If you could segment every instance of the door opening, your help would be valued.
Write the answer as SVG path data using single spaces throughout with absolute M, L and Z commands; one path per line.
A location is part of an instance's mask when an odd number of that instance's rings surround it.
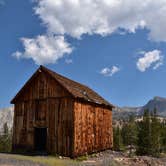
M 34 146 L 36 151 L 46 151 L 47 137 L 47 128 L 35 128 L 34 139 Z

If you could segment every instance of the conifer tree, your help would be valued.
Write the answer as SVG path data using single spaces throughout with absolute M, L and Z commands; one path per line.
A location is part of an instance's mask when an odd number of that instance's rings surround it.
M 128 128 L 128 124 L 126 123 L 125 122 L 122 126 L 122 130 L 121 133 L 122 137 L 122 141 L 125 147 L 126 146 L 127 146 L 129 141 L 128 140 L 128 132 L 129 132 Z
M 164 120 L 161 124 L 161 138 L 160 143 L 161 141 L 161 146 L 160 151 L 165 153 L 166 151 L 166 120 Z
M 117 151 L 120 151 L 122 147 L 122 141 L 121 130 L 119 126 L 115 127 L 113 129 L 113 141 L 114 139 L 113 144 L 113 149 Z
M 161 138 L 161 127 L 159 119 L 157 117 L 157 111 L 155 108 L 151 115 L 151 155 L 156 156 L 158 156 L 160 152 Z
M 136 125 L 134 116 L 130 116 L 128 121 L 127 123 L 123 125 L 122 130 L 122 136 L 124 145 L 136 145 L 137 141 L 137 127 Z
M 144 110 L 143 120 L 142 121 L 138 123 L 138 135 L 137 150 L 137 154 L 142 155 L 147 155 L 151 154 L 151 124 L 150 119 L 149 110 Z

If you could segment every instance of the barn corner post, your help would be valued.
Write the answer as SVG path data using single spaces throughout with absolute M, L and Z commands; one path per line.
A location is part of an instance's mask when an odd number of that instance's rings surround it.
M 58 154 L 64 156 L 74 157 L 103 150 L 105 149 L 112 148 L 112 109 L 113 105 L 108 102 L 91 89 L 84 85 L 67 78 L 56 73 L 42 66 L 32 75 L 32 76 L 14 98 L 11 102 L 14 106 L 13 136 L 12 143 L 12 150 L 15 151 L 21 148 L 25 150 L 34 152 L 39 151 L 44 151 L 50 154 Z

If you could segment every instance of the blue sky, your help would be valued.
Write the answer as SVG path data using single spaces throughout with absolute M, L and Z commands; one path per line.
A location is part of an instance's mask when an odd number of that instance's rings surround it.
M 166 45 L 166 36 L 165 32 L 166 22 L 162 10 L 166 12 L 166 6 L 164 9 L 163 4 L 166 4 L 163 0 L 159 0 L 160 3 L 145 0 L 144 6 L 139 6 L 131 0 L 127 0 L 125 4 L 121 4 L 121 0 L 117 4 L 115 0 L 105 1 L 101 4 L 94 0 L 84 3 L 78 0 L 64 0 L 60 3 L 54 3 L 54 1 L 44 0 L 34 2 L 29 0 L 25 1 L 18 0 L 12 1 L 10 0 L 0 1 L 0 19 L 1 23 L 0 28 L 0 73 L 1 77 L 0 86 L 0 107 L 4 107 L 9 106 L 11 99 L 39 66 L 41 64 L 59 73 L 77 81 L 85 84 L 95 90 L 105 98 L 112 103 L 119 106 L 137 106 L 144 105 L 147 101 L 155 96 L 159 96 L 166 97 L 166 67 L 165 63 Z M 129 10 L 132 5 L 135 12 L 135 17 L 133 17 L 133 10 Z M 98 12 L 93 8 L 94 4 L 98 7 Z M 154 8 L 159 10 L 153 15 Z M 126 5 L 124 12 L 121 6 Z M 121 16 L 117 9 L 121 8 Z M 112 8 L 112 13 L 108 12 Z M 82 12 L 77 10 L 81 8 Z

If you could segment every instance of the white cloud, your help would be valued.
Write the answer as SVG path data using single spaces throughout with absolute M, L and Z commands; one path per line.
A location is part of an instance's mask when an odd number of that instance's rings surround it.
M 111 69 L 107 67 L 103 68 L 100 72 L 100 74 L 104 75 L 105 76 L 112 76 L 116 73 L 120 71 L 120 68 L 116 66 L 112 66 L 112 68 Z
M 60 34 L 62 35 L 67 34 L 71 36 L 76 38 L 80 38 L 84 34 L 88 34 L 90 35 L 95 34 L 99 34 L 103 36 L 111 34 L 118 31 L 120 27 L 120 29 L 124 29 L 125 31 L 135 33 L 136 29 L 141 28 L 146 28 L 150 31 L 149 38 L 156 41 L 166 41 L 166 35 L 165 31 L 166 27 L 166 21 L 165 17 L 166 9 L 166 0 L 143 0 L 106 0 L 55 0 L 57 1 L 49 0 L 37 0 L 37 5 L 35 8 L 35 12 L 40 18 L 48 30 L 48 33 Z
M 145 72 L 148 68 L 152 66 L 154 70 L 156 69 L 163 64 L 163 55 L 162 55 L 160 50 L 152 50 L 154 51 L 145 52 L 143 57 L 139 58 L 136 64 L 138 69 L 142 72 Z
M 36 15 L 40 18 L 43 24 L 46 28 L 46 34 L 29 39 L 28 38 L 24 38 L 21 40 L 25 50 L 22 53 L 18 51 L 15 54 L 16 57 L 27 58 L 31 58 L 38 64 L 56 63 L 58 59 L 63 57 L 65 53 L 70 54 L 72 51 L 68 42 L 64 39 L 66 35 L 68 35 L 74 38 L 81 39 L 82 35 L 87 34 L 89 35 L 98 34 L 102 36 L 106 36 L 110 35 L 115 32 L 121 34 L 131 33 L 135 33 L 137 29 L 143 29 L 145 28 L 149 30 L 149 39 L 156 41 L 166 41 L 166 35 L 165 31 L 166 27 L 166 18 L 165 20 L 166 12 L 166 0 L 143 0 L 145 1 L 139 0 L 35 0 L 35 6 L 34 11 Z
M 21 58 L 32 59 L 34 60 L 37 65 L 42 64 L 55 63 L 59 60 L 57 59 L 63 58 L 65 54 L 69 54 L 72 52 L 72 48 L 70 47 L 69 43 L 66 42 L 63 36 L 50 36 L 40 35 L 35 38 L 22 38 L 21 40 L 23 44 L 25 52 L 21 52 L 17 51 L 12 55 L 19 59 Z

